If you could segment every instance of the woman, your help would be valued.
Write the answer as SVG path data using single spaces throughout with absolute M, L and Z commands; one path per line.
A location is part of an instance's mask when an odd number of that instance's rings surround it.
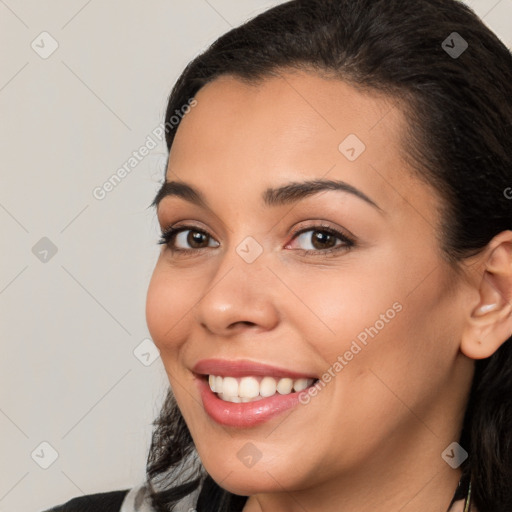
M 147 294 L 148 327 L 159 350 L 172 388 L 157 421 L 148 460 L 148 482 L 134 489 L 80 498 L 58 509 L 145 511 L 335 511 L 512 512 L 512 188 L 512 55 L 467 6 L 453 0 L 294 0 L 275 7 L 225 35 L 187 66 L 171 93 L 166 114 L 168 163 L 165 181 L 154 201 L 162 231 L 162 248 Z M 186 115 L 172 119 L 186 105 Z

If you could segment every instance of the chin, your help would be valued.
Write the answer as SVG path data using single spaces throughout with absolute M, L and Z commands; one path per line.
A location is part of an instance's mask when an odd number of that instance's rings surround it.
M 244 496 L 249 496 L 262 493 L 278 492 L 283 490 L 283 486 L 278 478 L 272 478 L 264 469 L 257 472 L 251 469 L 234 471 L 230 474 L 217 471 L 209 473 L 219 486 L 233 494 Z
M 292 464 L 280 464 L 270 463 L 263 458 L 251 466 L 246 465 L 235 457 L 228 462 L 225 457 L 210 457 L 201 460 L 208 473 L 221 487 L 234 494 L 246 496 L 262 493 L 281 492 L 285 489 L 289 491 L 304 489 L 307 479 L 305 475 L 298 474 L 297 465 L 301 463 L 298 459 Z

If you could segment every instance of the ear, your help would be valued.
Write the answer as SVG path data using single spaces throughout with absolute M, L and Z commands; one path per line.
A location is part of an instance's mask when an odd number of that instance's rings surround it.
M 507 230 L 500 233 L 491 240 L 479 259 L 479 263 L 477 267 L 475 284 L 478 294 L 477 303 L 473 305 L 466 322 L 461 342 L 461 351 L 468 357 L 474 359 L 481 359 L 489 357 L 497 351 L 502 344 L 512 336 L 512 231 Z

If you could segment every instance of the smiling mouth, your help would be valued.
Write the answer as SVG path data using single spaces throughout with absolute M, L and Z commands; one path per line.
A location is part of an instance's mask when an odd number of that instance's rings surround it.
M 272 397 L 276 395 L 288 395 L 295 392 L 303 391 L 315 384 L 318 379 L 306 378 L 293 379 L 288 377 L 276 378 L 269 376 L 248 376 L 240 377 L 208 375 L 203 378 L 208 379 L 208 383 L 211 390 L 220 399 L 226 402 L 239 403 L 253 402 Z

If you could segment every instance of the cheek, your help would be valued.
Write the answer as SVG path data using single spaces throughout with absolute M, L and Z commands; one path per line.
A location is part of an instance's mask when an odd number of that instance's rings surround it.
M 405 294 L 401 292 L 400 283 L 395 280 L 385 279 L 386 273 L 380 273 L 379 269 L 365 274 L 357 269 L 331 269 L 321 272 L 316 269 L 302 272 L 297 281 L 296 289 L 304 304 L 297 304 L 296 300 L 289 303 L 291 317 L 298 323 L 300 331 L 326 363 L 331 364 L 353 346 L 353 351 L 357 352 L 358 348 L 352 344 L 355 340 L 362 350 L 375 339 L 385 337 L 392 327 L 403 313 L 403 298 Z M 349 359 L 354 354 L 348 354 Z
M 181 284 L 175 273 L 171 274 L 162 268 L 160 261 L 154 271 L 148 289 L 146 299 L 146 320 L 149 331 L 154 342 L 161 352 L 177 349 L 178 340 L 183 339 L 186 315 L 190 311 L 194 304 L 190 288 Z
M 453 308 L 453 297 L 449 292 L 441 270 L 432 273 L 425 279 L 428 271 L 408 268 L 407 273 L 391 272 L 393 265 L 384 258 L 391 267 L 387 269 L 377 263 L 370 272 L 311 273 L 303 273 L 299 285 L 310 311 L 308 315 L 297 310 L 294 317 L 300 324 L 300 329 L 325 367 L 326 376 L 342 403 L 353 400 L 371 410 L 383 403 L 399 403 L 397 395 L 409 404 L 418 404 L 434 394 L 449 377 L 450 370 L 457 353 L 457 332 L 449 318 Z M 346 392 L 356 388 L 362 393 L 351 394 Z
M 449 383 L 458 348 L 456 319 L 454 313 L 454 298 L 448 290 L 440 272 L 435 272 L 417 289 L 411 293 L 410 286 L 402 287 L 397 283 L 393 294 L 381 302 L 372 302 L 372 314 L 366 318 L 368 322 L 355 338 L 357 343 L 362 333 L 366 343 L 359 343 L 361 350 L 343 371 L 346 382 L 359 391 L 357 401 L 361 407 L 361 415 L 366 410 L 379 410 L 383 413 L 376 416 L 374 427 L 381 429 L 387 424 L 388 430 L 411 417 L 410 410 L 422 416 L 441 399 L 443 391 Z M 393 418 L 385 413 L 386 408 L 395 408 L 398 414 Z M 394 313 L 386 309 L 394 298 Z

